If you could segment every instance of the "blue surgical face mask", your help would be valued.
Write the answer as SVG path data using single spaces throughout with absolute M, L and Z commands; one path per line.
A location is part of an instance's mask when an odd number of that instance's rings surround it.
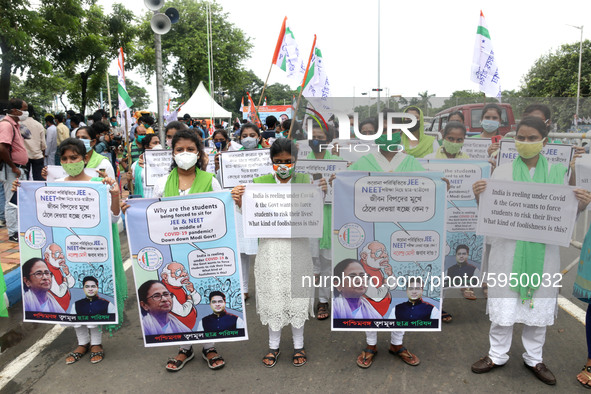
M 92 149 L 91 144 L 91 140 L 87 139 L 79 139 L 84 143 L 86 150 L 87 153 L 91 151 Z
M 485 119 L 484 118 L 481 122 L 482 128 L 487 132 L 493 132 L 497 130 L 500 126 L 500 122 L 495 120 Z

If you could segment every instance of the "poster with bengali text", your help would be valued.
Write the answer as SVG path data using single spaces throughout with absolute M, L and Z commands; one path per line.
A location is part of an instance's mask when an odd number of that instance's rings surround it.
M 357 171 L 348 171 L 337 174 L 334 184 L 332 256 L 334 288 L 333 293 L 332 330 L 343 331 L 375 330 L 382 331 L 439 331 L 441 326 L 441 279 L 445 257 L 446 233 L 446 183 L 441 179 L 444 173 L 432 172 L 406 173 L 373 173 Z
M 465 153 L 472 159 L 481 160 L 488 160 L 489 157 L 488 152 L 488 147 L 492 144 L 491 139 L 483 138 L 466 138 L 463 145 L 462 150 Z
M 574 146 L 572 145 L 550 143 L 545 145 L 541 153 L 547 158 L 549 164 L 561 163 L 568 169 L 567 178 L 570 176 L 570 163 L 573 157 L 574 151 Z M 512 162 L 519 156 L 515 147 L 515 140 L 511 139 L 502 139 L 500 142 L 500 150 L 497 156 L 497 167 L 506 163 Z
M 170 172 L 172 160 L 172 150 L 167 149 L 165 150 L 145 150 L 143 154 L 144 156 L 144 179 L 147 186 L 154 186 L 158 181 L 160 179 L 168 176 Z
M 237 242 L 234 203 L 229 192 L 223 191 L 157 199 L 133 199 L 128 201 L 129 207 L 126 213 L 126 225 L 144 341 L 146 347 L 185 343 L 235 341 L 248 339 L 241 283 L 239 250 Z
M 266 149 L 257 149 L 255 150 L 247 150 L 222 152 L 220 156 L 220 163 L 221 183 L 223 188 L 232 188 L 238 185 L 243 184 L 251 183 L 254 178 L 273 172 L 269 151 Z
M 338 172 L 345 171 L 347 168 L 348 163 L 343 160 L 311 160 L 305 159 L 303 160 L 298 160 L 296 167 L 296 172 L 307 174 L 313 179 L 315 184 L 319 182 L 321 178 L 324 178 L 327 184 L 327 192 L 325 198 L 325 203 L 331 204 L 333 200 L 333 191 L 332 182 L 330 181 L 331 177 L 335 176 Z
M 106 185 L 98 182 L 33 182 L 23 181 L 18 191 L 19 223 L 19 239 L 24 317 L 25 322 L 59 323 L 68 325 L 81 324 L 114 324 L 118 323 L 115 285 L 111 215 Z M 84 287 L 83 279 L 92 276 L 96 281 L 90 281 L 97 286 Z

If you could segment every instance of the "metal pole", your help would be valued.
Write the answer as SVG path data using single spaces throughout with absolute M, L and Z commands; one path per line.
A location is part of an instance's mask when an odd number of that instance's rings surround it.
M 377 42 L 378 46 L 378 54 L 377 61 L 378 65 L 377 72 L 378 76 L 377 85 L 377 116 L 379 116 L 380 110 L 380 6 L 381 0 L 378 0 L 378 38 Z
M 580 26 L 579 29 L 581 30 L 580 49 L 579 57 L 578 74 L 577 96 L 576 111 L 576 115 L 578 120 L 580 92 L 581 72 L 582 56 L 583 31 L 583 27 L 585 26 Z
M 112 114 L 112 109 L 111 94 L 110 89 L 109 74 L 107 70 L 107 87 L 108 99 L 109 113 L 109 117 L 110 119 L 113 115 Z
M 160 141 L 165 141 L 166 137 L 164 133 L 163 120 L 163 109 L 164 105 L 163 96 L 163 89 L 162 66 L 162 59 L 161 36 L 155 32 L 154 37 L 155 46 L 156 64 L 156 80 L 157 90 L 158 132 Z

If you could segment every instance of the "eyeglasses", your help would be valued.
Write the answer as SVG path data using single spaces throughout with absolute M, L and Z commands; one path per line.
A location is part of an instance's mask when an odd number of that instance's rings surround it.
M 164 297 L 168 298 L 172 298 L 172 294 L 169 292 L 168 292 L 161 293 L 156 293 L 151 296 L 146 297 L 148 298 L 152 298 L 155 301 L 162 301 L 160 300 Z
M 39 279 L 40 278 L 41 278 L 44 276 L 51 277 L 52 275 L 52 273 L 48 270 L 44 270 L 46 271 L 37 271 L 33 273 L 30 274 L 30 276 L 34 276 Z
M 187 272 L 183 269 L 179 269 L 177 270 L 176 270 L 174 274 L 175 274 L 176 277 L 178 277 Z
M 60 257 L 61 253 L 62 252 L 56 251 L 52 253 L 52 256 L 57 259 L 58 258 Z

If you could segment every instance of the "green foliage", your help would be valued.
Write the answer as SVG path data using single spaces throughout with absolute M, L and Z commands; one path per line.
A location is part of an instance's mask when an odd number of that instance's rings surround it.
M 206 1 L 182 0 L 174 0 L 167 3 L 165 7 L 174 7 L 179 11 L 180 17 L 179 22 L 173 25 L 169 33 L 161 36 L 164 77 L 166 84 L 172 86 L 178 93 L 182 101 L 187 101 L 202 80 L 208 89 L 209 76 L 208 69 L 206 22 Z M 219 4 L 212 2 L 211 7 L 212 14 L 214 79 L 216 88 L 219 80 L 224 89 L 231 87 L 235 90 L 237 85 L 242 83 L 241 78 L 243 74 L 242 61 L 249 56 L 252 45 L 244 32 L 236 27 L 228 21 L 227 15 Z M 150 27 L 150 22 L 153 12 L 146 12 L 141 21 L 137 55 L 131 60 L 145 76 L 153 76 L 155 69 L 154 34 Z

